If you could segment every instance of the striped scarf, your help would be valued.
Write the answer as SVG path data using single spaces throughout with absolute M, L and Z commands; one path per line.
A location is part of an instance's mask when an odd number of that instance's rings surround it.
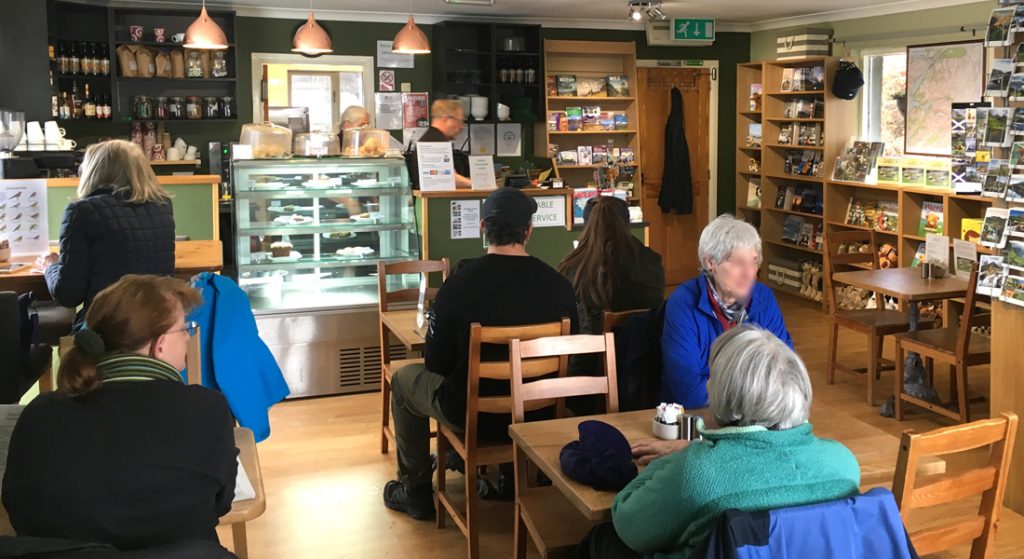
M 724 301 L 718 292 L 713 275 L 703 271 L 710 292 L 715 302 L 728 321 L 733 324 L 740 324 L 747 318 L 747 301 L 738 299 L 731 305 L 725 305 Z
M 167 363 L 156 359 L 136 354 L 114 354 L 102 358 L 97 365 L 97 371 L 103 383 L 160 380 L 165 380 L 183 383 L 182 375 Z

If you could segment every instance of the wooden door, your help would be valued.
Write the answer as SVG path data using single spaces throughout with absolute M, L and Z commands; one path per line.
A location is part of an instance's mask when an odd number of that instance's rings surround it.
M 674 286 L 695 276 L 699 270 L 697 249 L 700 233 L 709 220 L 709 130 L 711 75 L 710 70 L 701 68 L 646 68 L 640 67 L 637 75 L 640 109 L 639 126 L 641 146 L 641 166 L 642 204 L 644 219 L 650 223 L 650 247 L 662 256 L 666 274 L 666 286 Z M 685 131 L 689 149 L 693 191 L 693 213 L 688 215 L 664 214 L 658 205 L 658 198 L 661 190 L 665 152 L 665 128 L 671 108 L 671 89 L 677 86 L 683 97 Z

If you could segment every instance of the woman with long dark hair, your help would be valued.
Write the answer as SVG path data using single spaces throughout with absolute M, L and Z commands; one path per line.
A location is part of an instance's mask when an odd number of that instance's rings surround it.
M 615 312 L 636 309 L 654 309 L 663 303 L 665 285 L 664 272 L 660 255 L 642 244 L 630 231 L 628 205 L 623 201 L 613 197 L 597 197 L 589 202 L 585 214 L 585 225 L 577 247 L 559 264 L 558 271 L 570 279 L 577 297 L 581 322 L 581 334 L 593 334 L 602 332 L 602 316 L 605 311 Z

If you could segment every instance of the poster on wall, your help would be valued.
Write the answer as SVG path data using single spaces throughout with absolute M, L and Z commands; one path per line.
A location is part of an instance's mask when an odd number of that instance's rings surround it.
M 429 97 L 427 93 L 400 93 L 403 110 L 403 128 L 429 127 Z
M 498 123 L 496 128 L 497 152 L 497 156 L 521 156 L 522 125 L 518 123 Z
M 981 101 L 985 82 L 984 41 L 967 41 L 950 43 L 907 46 L 907 59 L 905 139 L 905 154 L 950 156 L 952 152 L 948 115 L 953 104 Z
M 375 119 L 376 127 L 385 130 L 397 130 L 403 128 L 403 108 L 401 94 L 397 93 L 375 93 Z
M 394 70 L 379 70 L 379 91 L 386 92 L 390 92 L 395 90 L 395 74 Z
M 413 55 L 409 54 L 398 54 L 393 52 L 393 41 L 377 40 L 377 66 L 383 68 L 414 68 L 414 62 Z
M 49 235 L 47 213 L 46 179 L 29 179 L 25 180 L 0 180 L 0 239 L 7 239 L 13 256 L 36 256 L 49 253 Z
M 451 239 L 469 239 L 480 238 L 480 220 L 481 202 L 478 198 L 477 200 L 452 200 L 451 203 L 450 221 L 451 225 Z
M 470 153 L 473 155 L 494 155 L 495 151 L 495 124 L 470 124 Z

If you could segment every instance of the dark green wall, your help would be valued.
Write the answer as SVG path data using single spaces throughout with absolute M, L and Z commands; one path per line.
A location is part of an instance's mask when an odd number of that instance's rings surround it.
M 718 206 L 720 213 L 735 208 L 735 113 L 736 63 L 749 61 L 750 37 L 749 33 L 719 33 L 715 45 L 708 47 L 647 47 L 644 31 L 544 28 L 543 37 L 550 39 L 618 41 L 634 41 L 637 46 L 637 57 L 643 59 L 700 59 L 720 61 L 719 86 Z M 240 118 L 238 123 L 193 122 L 168 124 L 167 128 L 174 136 L 183 135 L 190 144 L 199 146 L 202 152 L 207 141 L 218 140 L 237 141 L 242 123 L 250 120 L 252 114 L 251 89 L 251 52 L 290 53 L 292 36 L 301 22 L 297 20 L 239 17 L 236 21 L 237 63 L 236 73 L 238 77 L 237 107 Z M 376 40 L 391 40 L 401 27 L 399 23 L 320 21 L 332 37 L 336 55 L 376 56 Z M 68 122 L 68 134 L 87 142 L 98 138 L 128 135 L 128 125 L 124 123 L 83 122 Z M 431 55 L 415 56 L 415 68 L 396 70 L 396 83 L 410 82 L 414 91 L 431 91 Z M 531 126 L 524 128 L 524 154 L 533 154 Z M 421 25 L 428 38 L 432 36 L 433 25 Z M 516 164 L 518 159 L 508 158 L 507 163 Z

